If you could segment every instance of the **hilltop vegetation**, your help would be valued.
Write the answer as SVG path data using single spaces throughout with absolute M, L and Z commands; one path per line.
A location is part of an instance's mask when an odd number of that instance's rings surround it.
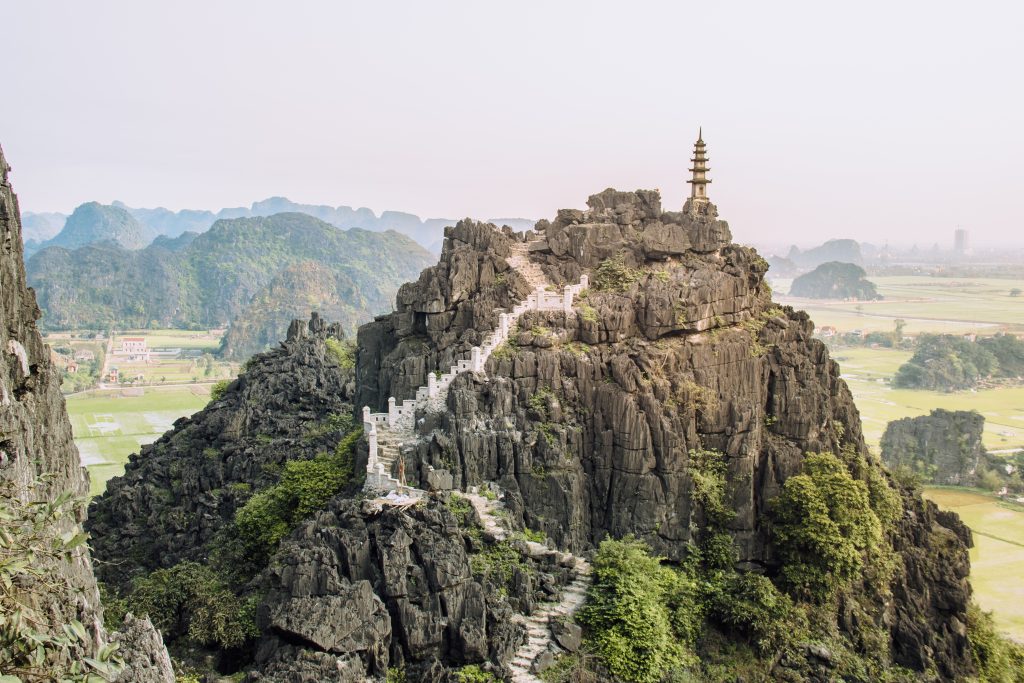
M 155 231 L 139 222 L 123 208 L 91 202 L 79 206 L 67 219 L 62 229 L 51 239 L 41 244 L 38 249 L 54 246 L 72 249 L 99 242 L 110 241 L 126 249 L 139 249 L 149 244 L 158 235 Z
M 991 378 L 1001 379 L 1018 378 L 1024 375 L 1024 343 L 1012 335 L 998 335 L 973 341 L 952 335 L 921 334 L 918 339 L 915 352 L 912 358 L 898 369 L 892 384 L 899 388 L 926 389 L 945 391 L 952 391 L 972 388 L 984 379 Z
M 833 261 L 822 264 L 810 272 L 798 277 L 793 281 L 790 291 L 791 296 L 822 299 L 844 299 L 877 300 L 882 298 L 873 283 L 866 279 L 866 274 L 863 268 L 854 264 Z
M 228 358 L 243 360 L 258 352 L 266 350 L 283 339 L 291 321 L 308 315 L 310 311 L 317 311 L 327 320 L 349 320 L 358 318 L 360 312 L 353 307 L 351 293 L 344 290 L 344 284 L 330 268 L 314 261 L 303 261 L 284 268 L 262 289 L 253 298 L 237 318 L 233 320 L 222 344 L 223 355 Z
M 410 239 L 393 232 L 377 233 L 356 229 L 343 231 L 304 214 L 291 213 L 265 217 L 218 221 L 209 231 L 193 238 L 187 234 L 173 241 L 165 239 L 135 252 L 107 243 L 89 245 L 73 250 L 57 247 L 45 249 L 31 257 L 27 266 L 29 282 L 35 288 L 44 316 L 41 323 L 48 329 L 175 327 L 197 329 L 223 327 L 231 323 L 284 268 L 312 260 L 334 273 L 336 294 L 345 300 L 340 322 L 349 329 L 374 314 L 388 309 L 399 284 L 416 276 L 429 261 L 429 254 Z

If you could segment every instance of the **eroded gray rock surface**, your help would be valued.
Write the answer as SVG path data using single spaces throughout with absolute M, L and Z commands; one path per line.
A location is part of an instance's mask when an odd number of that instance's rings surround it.
M 13 483 L 14 495 L 25 500 L 52 500 L 65 491 L 79 498 L 88 495 L 88 477 L 72 439 L 71 426 L 60 389 L 61 378 L 38 331 L 37 322 L 41 315 L 33 291 L 27 287 L 23 257 L 23 243 L 18 203 L 9 180 L 9 167 L 0 149 L 0 324 L 0 478 Z M 103 613 L 88 546 L 81 546 L 74 551 L 71 561 L 45 567 L 55 588 L 47 593 L 26 589 L 20 600 L 36 608 L 42 621 L 33 625 L 40 633 L 63 637 L 63 625 L 77 619 L 86 627 L 91 643 L 71 651 L 76 659 L 94 655 L 110 636 L 103 627 Z M 156 640 L 137 639 L 124 641 L 124 657 L 146 659 L 157 662 L 144 677 L 127 672 L 119 680 L 125 683 L 168 683 L 174 680 L 165 651 L 157 636 Z M 80 531 L 84 513 L 65 517 L 54 535 Z M 44 477 L 42 488 L 32 489 L 31 485 Z

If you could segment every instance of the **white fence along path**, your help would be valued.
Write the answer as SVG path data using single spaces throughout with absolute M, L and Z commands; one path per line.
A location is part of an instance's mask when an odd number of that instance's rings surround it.
M 528 258 L 529 242 L 514 244 L 508 263 L 519 272 L 534 289 L 528 296 L 510 311 L 499 314 L 499 326 L 485 337 L 483 345 L 472 347 L 469 359 L 460 360 L 445 374 L 429 373 L 427 385 L 418 387 L 413 398 L 405 400 L 399 405 L 394 397 L 388 398 L 388 412 L 372 413 L 367 405 L 363 409 L 363 421 L 369 444 L 369 454 L 365 490 L 388 491 L 415 497 L 422 496 L 423 491 L 407 486 L 391 473 L 393 463 L 399 457 L 402 444 L 415 441 L 415 412 L 417 407 L 429 403 L 442 406 L 446 403 L 448 389 L 455 376 L 464 372 L 483 372 L 486 362 L 494 350 L 504 342 L 522 314 L 529 310 L 571 312 L 575 297 L 589 286 L 587 274 L 582 276 L 578 284 L 564 286 L 561 293 L 547 291 L 548 282 L 540 268 Z

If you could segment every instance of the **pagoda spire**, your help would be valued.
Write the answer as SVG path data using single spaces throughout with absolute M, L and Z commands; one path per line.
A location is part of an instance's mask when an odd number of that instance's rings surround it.
M 706 146 L 703 140 L 701 126 L 694 148 L 694 155 L 691 159 L 693 166 L 689 169 L 693 177 L 686 182 L 691 185 L 690 204 L 695 208 L 699 205 L 708 203 L 707 190 L 706 185 L 712 181 L 705 176 L 710 169 L 706 165 L 708 159 L 706 155 Z

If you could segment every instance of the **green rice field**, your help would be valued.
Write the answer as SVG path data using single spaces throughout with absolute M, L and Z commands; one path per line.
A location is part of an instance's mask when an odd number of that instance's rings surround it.
M 843 376 L 850 388 L 860 412 L 865 436 L 871 446 L 876 449 L 888 422 L 896 419 L 927 414 L 933 409 L 942 408 L 949 410 L 976 410 L 986 417 L 984 440 L 986 448 L 992 451 L 1024 449 L 1024 387 L 1020 386 L 949 393 L 930 391 L 894 389 L 888 383 L 900 365 L 907 361 L 913 355 L 910 351 L 881 348 L 841 348 L 833 351 L 832 356 L 840 365 Z
M 784 297 L 791 283 L 789 279 L 772 280 L 779 301 L 807 311 L 818 326 L 833 326 L 840 330 L 891 331 L 897 318 L 906 320 L 905 333 L 913 335 L 923 332 L 993 334 L 1000 331 L 1024 334 L 1024 297 L 1011 297 L 1009 293 L 1012 288 L 1024 288 L 1024 280 L 985 278 L 951 278 L 924 276 L 902 276 L 880 277 L 868 276 L 884 299 L 880 301 L 830 301 Z
M 974 534 L 974 546 L 971 550 L 971 580 L 975 599 L 984 610 L 992 612 L 997 626 L 1018 641 L 1024 641 L 1024 583 L 1021 579 L 1024 566 L 1024 507 L 1002 502 L 992 496 L 961 488 L 942 488 L 926 488 L 925 496 L 943 508 L 957 512 Z
M 140 445 L 151 443 L 169 429 L 175 420 L 195 412 L 209 402 L 209 384 L 203 385 L 153 387 L 129 389 L 93 390 L 67 397 L 66 401 L 76 443 L 83 463 L 88 469 L 91 479 L 90 495 L 95 495 L 104 489 L 107 480 L 122 473 L 130 453 L 138 452 Z

